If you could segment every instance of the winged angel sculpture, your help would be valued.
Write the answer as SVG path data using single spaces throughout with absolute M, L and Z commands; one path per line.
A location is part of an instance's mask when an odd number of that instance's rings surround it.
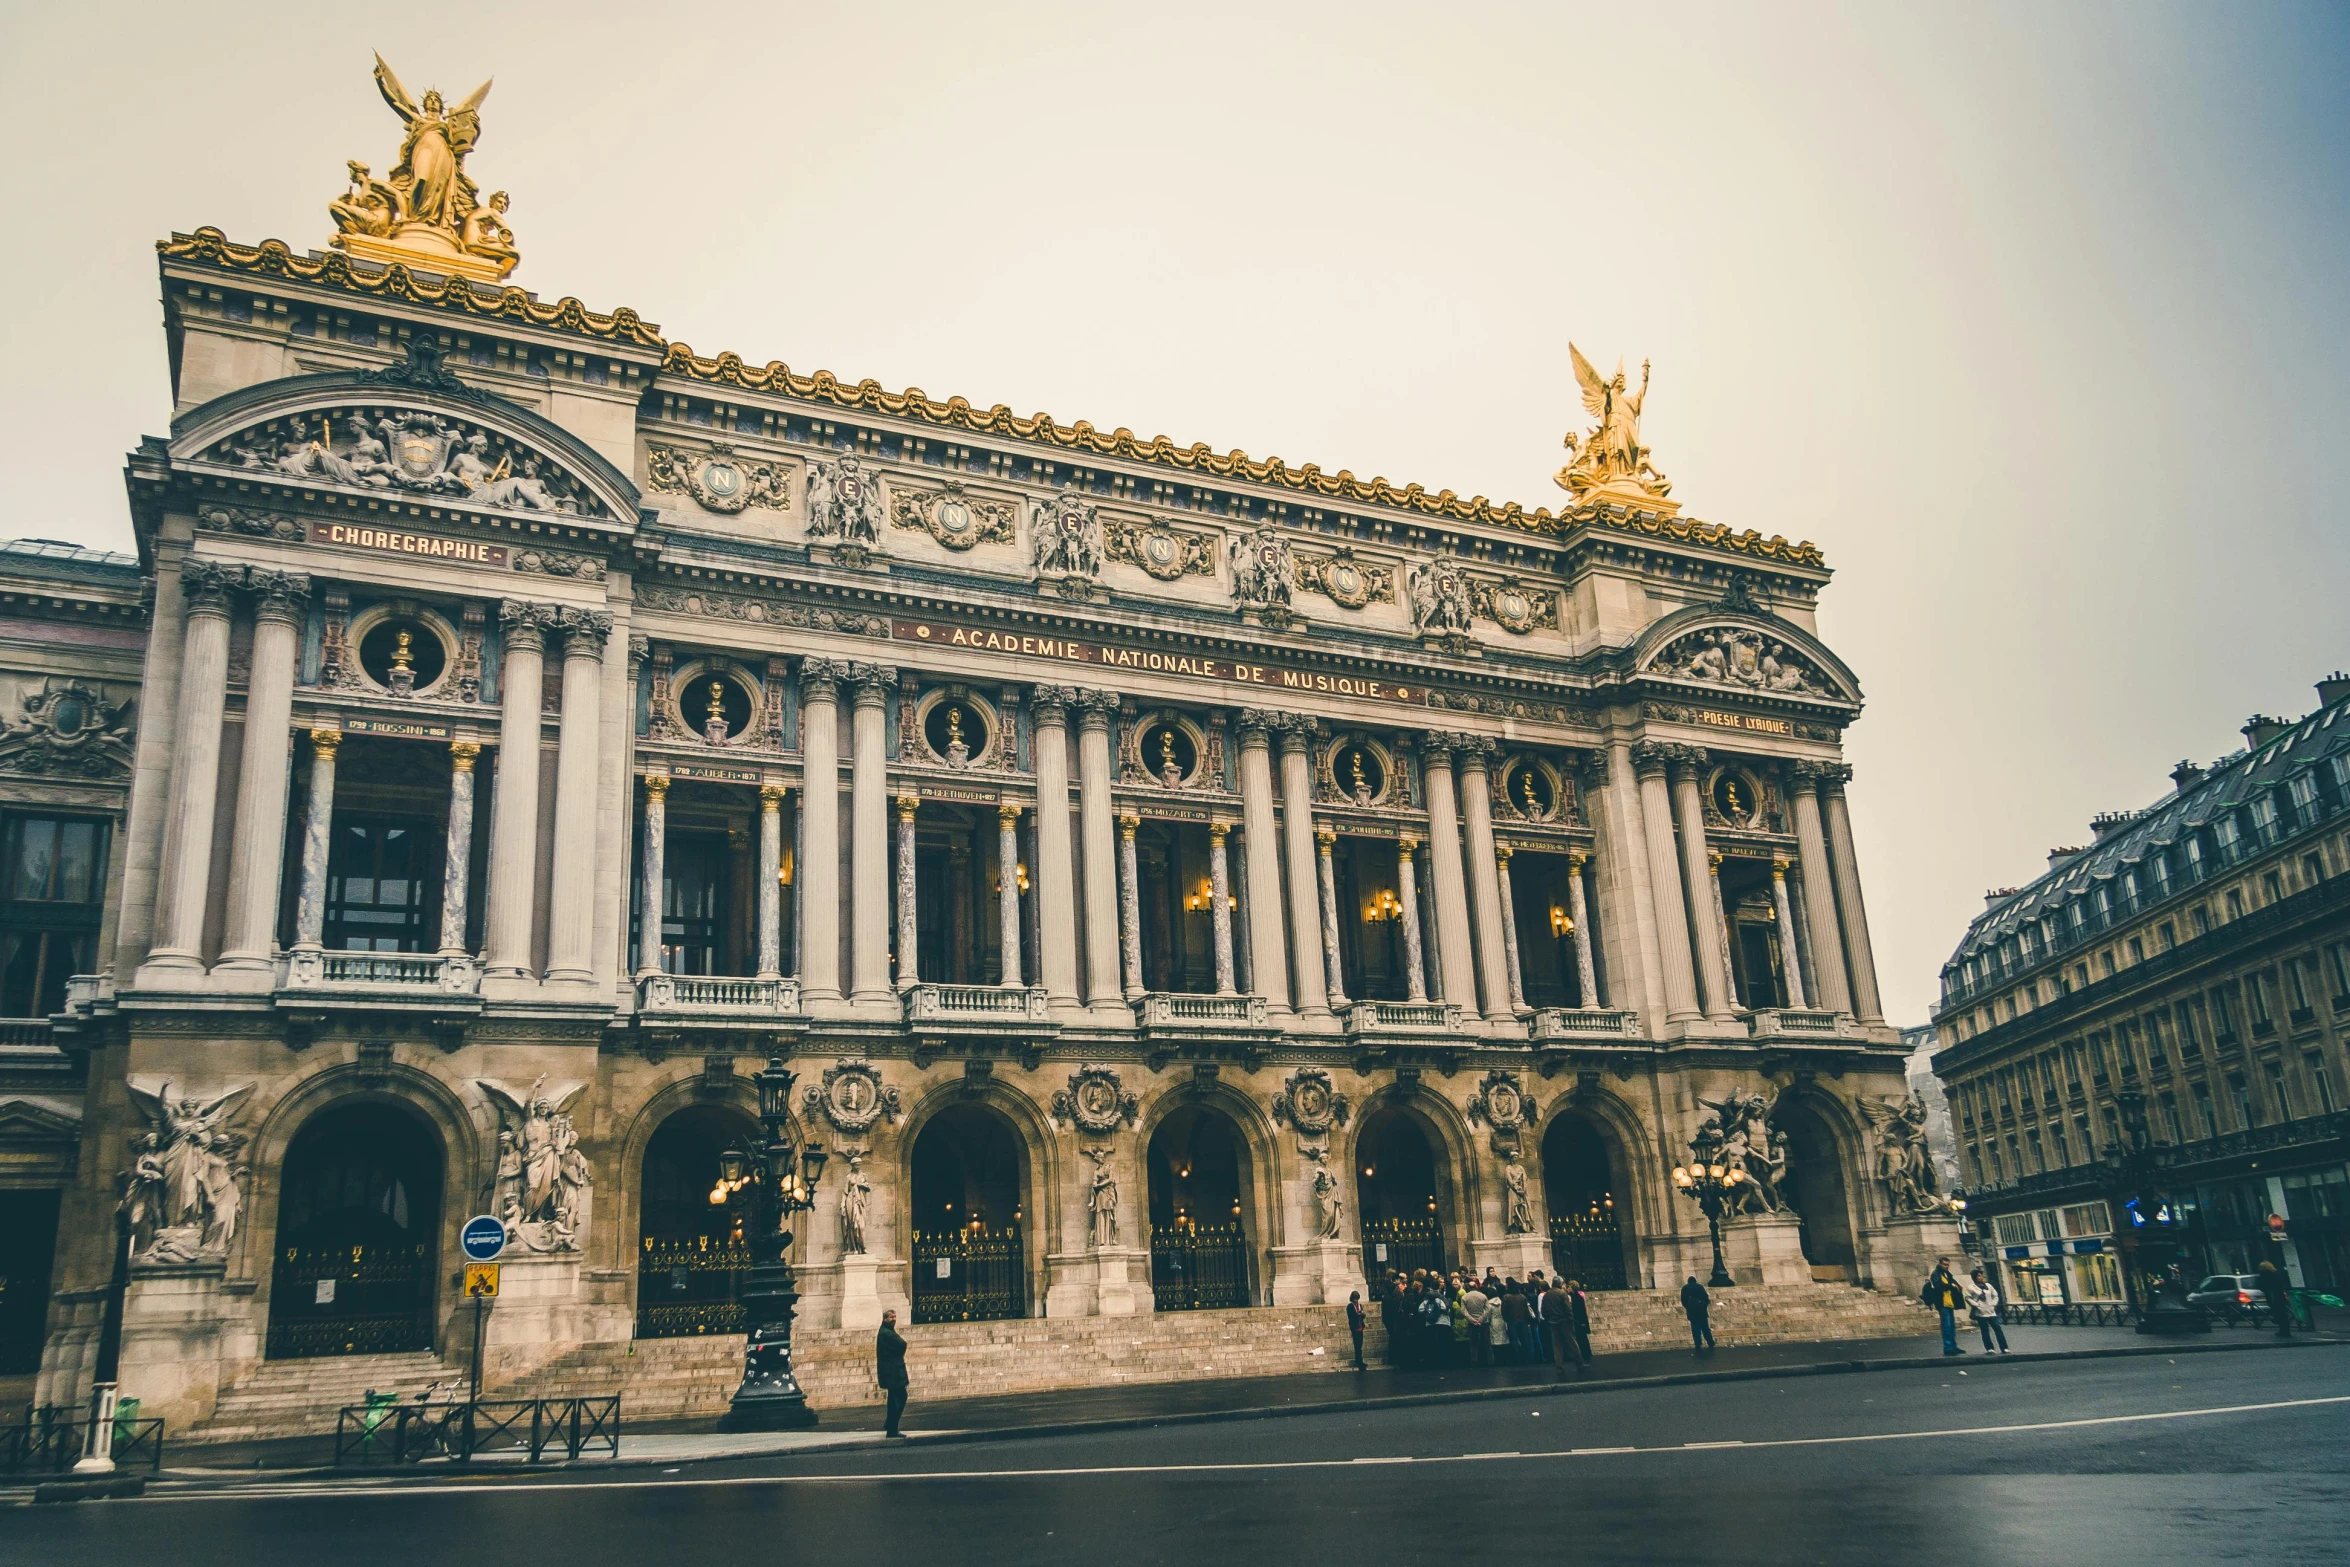
M 387 180 L 376 180 L 366 164 L 349 162 L 350 189 L 328 207 L 339 229 L 336 246 L 375 259 L 386 259 L 362 241 L 370 239 L 478 259 L 464 271 L 504 278 L 518 260 L 513 234 L 503 219 L 509 203 L 505 192 L 494 192 L 485 203 L 463 164 L 482 133 L 479 110 L 493 83 L 486 81 L 452 110 L 437 89 L 427 91 L 418 103 L 378 54 L 374 74 L 380 93 L 405 126 L 399 161 Z
M 1586 411 L 1598 421 L 1596 428 L 1580 439 L 1571 431 L 1563 439 L 1572 459 L 1554 475 L 1555 482 L 1580 500 L 1591 491 L 1613 488 L 1660 498 L 1670 494 L 1671 484 L 1649 461 L 1649 450 L 1641 443 L 1639 427 L 1649 380 L 1649 364 L 1644 360 L 1641 389 L 1631 394 L 1621 360 L 1612 377 L 1602 376 L 1571 342 L 1570 355 Z
M 133 1258 L 149 1264 L 191 1263 L 223 1257 L 235 1236 L 242 1212 L 245 1167 L 237 1161 L 246 1139 L 223 1128 L 253 1086 L 248 1083 L 206 1100 L 185 1093 L 175 1098 L 168 1080 L 152 1090 L 133 1082 L 126 1083 L 127 1092 L 150 1126 L 132 1142 L 122 1202 L 131 1224 Z
M 1927 1109 L 1921 1097 L 1913 1093 L 1906 1101 L 1891 1099 L 1861 1100 L 1859 1108 L 1877 1138 L 1873 1172 L 1885 1192 L 1891 1210 L 1898 1215 L 1938 1214 L 1950 1211 L 1949 1200 L 1938 1193 L 1926 1135 Z
M 499 1079 L 476 1079 L 476 1084 L 497 1108 L 500 1121 L 492 1198 L 493 1210 L 506 1225 L 509 1241 L 535 1253 L 577 1252 L 589 1222 L 593 1187 L 592 1167 L 578 1146 L 578 1137 L 568 1107 L 586 1085 L 581 1080 L 557 1085 L 550 1090 L 543 1074 L 525 1093 L 517 1094 Z

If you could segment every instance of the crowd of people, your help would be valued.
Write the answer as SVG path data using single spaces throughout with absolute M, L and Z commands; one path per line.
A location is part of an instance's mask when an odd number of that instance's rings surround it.
M 1489 1269 L 1484 1276 L 1417 1269 L 1407 1274 L 1391 1270 L 1373 1288 L 1393 1365 L 1409 1368 L 1528 1365 L 1574 1366 L 1580 1376 L 1592 1363 L 1588 1300 L 1579 1282 L 1533 1270 L 1524 1281 Z

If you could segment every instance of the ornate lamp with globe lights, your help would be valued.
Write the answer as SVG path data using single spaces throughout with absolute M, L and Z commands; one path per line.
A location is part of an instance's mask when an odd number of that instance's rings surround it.
M 764 1137 L 755 1151 L 731 1146 L 720 1155 L 720 1175 L 708 1198 L 714 1206 L 733 1206 L 752 1261 L 744 1273 L 741 1295 L 747 1327 L 745 1371 L 721 1426 L 729 1430 L 803 1429 L 818 1423 L 791 1365 L 791 1332 L 798 1294 L 789 1254 L 795 1235 L 786 1227 L 794 1215 L 811 1209 L 828 1154 L 813 1141 L 797 1151 L 788 1137 L 794 1075 L 776 1054 L 756 1076 Z
M 1671 1173 L 1675 1188 L 1696 1201 L 1708 1220 L 1712 1249 L 1712 1272 L 1707 1284 L 1710 1289 L 1732 1287 L 1735 1283 L 1725 1264 L 1721 1241 L 1721 1219 L 1733 1210 L 1739 1186 L 1747 1178 L 1745 1173 L 1720 1164 L 1694 1162 L 1686 1166 L 1676 1165 Z

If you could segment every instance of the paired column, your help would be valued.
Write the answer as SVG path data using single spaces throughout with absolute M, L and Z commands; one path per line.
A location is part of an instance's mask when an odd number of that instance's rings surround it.
M 1119 981 L 1117 855 L 1109 744 L 1109 722 L 1117 707 L 1117 698 L 1110 692 L 1083 690 L 1076 697 L 1080 712 L 1079 753 L 1080 816 L 1085 913 L 1084 932 L 1086 970 L 1085 997 L 1090 1006 L 1118 1005 L 1123 1000 Z
M 1588 922 L 1584 875 L 1586 856 L 1579 852 L 1570 852 L 1568 885 L 1569 909 L 1578 971 L 1580 1006 L 1582 1010 L 1597 1010 L 1605 1005 L 1599 993 L 1593 950 Z
M 1722 963 L 1722 993 L 1728 1004 L 1734 1007 L 1741 1004 L 1735 984 L 1735 969 L 1730 947 L 1731 935 L 1721 883 L 1721 868 L 1724 857 L 1721 852 L 1709 849 L 1707 859 L 1710 900 Z
M 1837 903 L 1818 791 L 1827 763 L 1798 762 L 1790 766 L 1789 773 L 1813 973 L 1816 989 L 1812 1004 L 1823 1010 L 1846 1013 L 1854 1011 L 1838 929 Z
M 665 911 L 666 794 L 672 781 L 664 775 L 645 776 L 644 836 L 641 863 L 638 976 L 661 972 Z
M 1211 924 L 1217 994 L 1231 995 L 1236 993 L 1234 938 L 1227 843 L 1229 823 L 1213 819 L 1209 827 L 1211 900 Z
M 614 618 L 606 611 L 565 608 L 558 619 L 564 635 L 564 674 L 558 748 L 547 981 L 587 985 L 592 979 L 597 790 L 600 759 L 601 672 Z
M 1066 726 L 1067 708 L 1076 695 L 1069 687 L 1038 686 L 1032 704 L 1034 770 L 1037 790 L 1035 886 L 1038 926 L 1035 948 L 1040 977 L 1052 1007 L 1065 1009 L 1079 1005 L 1076 968 L 1077 942 L 1074 888 L 1074 858 L 1070 824 Z
M 1281 715 L 1282 839 L 1287 874 L 1291 972 L 1295 1009 L 1300 1016 L 1330 1016 L 1330 1006 L 1323 975 L 1324 959 L 1313 936 L 1320 927 L 1312 812 L 1313 776 L 1310 751 L 1315 721 L 1309 715 Z
M 465 941 L 474 809 L 476 766 L 481 747 L 475 740 L 458 740 L 450 743 L 451 779 L 444 845 L 444 865 L 439 952 L 444 958 L 469 957 Z
M 802 798 L 799 816 L 802 843 L 795 874 L 801 917 L 798 924 L 803 999 L 834 1003 L 842 998 L 840 958 L 840 854 L 838 722 L 839 684 L 848 677 L 847 665 L 829 658 L 807 657 L 800 663 L 801 703 Z
M 510 600 L 500 603 L 503 655 L 499 684 L 501 711 L 500 745 L 494 797 L 485 961 L 487 977 L 522 978 L 530 973 L 538 818 L 544 637 L 557 618 L 551 606 Z
M 1668 763 L 1683 747 L 1657 742 L 1643 742 L 1633 749 L 1631 758 L 1637 775 L 1646 846 L 1648 851 L 1651 890 L 1669 1021 L 1685 1021 L 1701 1016 L 1692 963 L 1689 911 L 1676 858 L 1672 804 L 1666 777 Z
M 1487 736 L 1464 737 L 1455 747 L 1460 767 L 1460 792 L 1470 889 L 1475 920 L 1477 969 L 1484 1016 L 1491 1022 L 1514 1021 L 1515 1015 L 1508 978 L 1507 942 L 1499 883 L 1499 867 L 1491 819 L 1490 759 L 1498 748 Z
M 1848 765 L 1838 764 L 1824 771 L 1819 781 L 1831 847 L 1837 910 L 1841 916 L 1855 1012 L 1862 1024 L 1884 1023 L 1845 792 L 1852 770 Z
M 1669 749 L 1672 799 L 1678 821 L 1682 871 L 1685 882 L 1688 919 L 1695 941 L 1697 991 L 1706 1016 L 1723 1021 L 1731 1017 L 1732 999 L 1723 990 L 1724 963 L 1719 921 L 1712 912 L 1713 903 L 1708 880 L 1710 874 L 1698 774 L 1706 758 L 1702 748 L 1673 744 Z
M 999 940 L 1001 955 L 1001 985 L 1007 988 L 1019 988 L 1023 985 L 1018 826 L 1021 808 L 1014 803 L 999 804 L 998 879 Z
M 781 786 L 769 785 L 760 789 L 761 810 L 758 849 L 758 943 L 757 978 L 770 981 L 781 979 L 781 805 L 786 791 Z
M 1407 1000 L 1421 1002 L 1427 999 L 1424 969 L 1424 955 L 1415 862 L 1419 841 L 1407 834 L 1398 838 L 1397 878 L 1407 982 Z
M 886 703 L 895 672 L 879 665 L 856 663 L 849 667 L 855 690 L 852 720 L 851 841 L 851 1002 L 861 1004 L 889 1003 L 893 998 L 889 964 L 891 885 L 886 767 Z
M 904 793 L 897 799 L 896 915 L 897 921 L 897 985 L 901 994 L 918 984 L 918 934 L 916 860 L 916 820 L 919 804 L 919 795 Z
M 1511 864 L 1514 852 L 1509 845 L 1499 845 L 1496 851 L 1498 862 L 1497 875 L 1509 1002 L 1514 1012 L 1525 1009 L 1522 973 L 1515 913 Z
M 1772 891 L 1787 1002 L 1790 1007 L 1801 1010 L 1807 1007 L 1803 984 L 1790 897 L 1786 882 L 1787 859 L 1775 856 L 1771 863 Z
M 247 581 L 256 596 L 256 615 L 231 850 L 226 918 L 217 972 L 248 974 L 263 989 L 271 983 L 288 789 L 288 740 L 301 627 L 312 585 L 307 574 L 253 567 Z
M 1428 854 L 1436 919 L 1436 945 L 1442 993 L 1448 1002 L 1457 1001 L 1466 1009 L 1475 1007 L 1476 973 L 1471 944 L 1468 893 L 1464 877 L 1459 825 L 1460 817 L 1451 755 L 1457 737 L 1431 734 L 1422 745 L 1424 790 L 1429 818 Z
M 296 950 L 314 952 L 323 950 L 323 911 L 327 887 L 337 755 L 341 736 L 338 730 L 317 729 L 311 730 L 312 762 L 302 844 L 296 916 Z
M 1349 1004 L 1344 991 L 1334 865 L 1335 830 L 1325 825 L 1316 830 L 1318 881 L 1323 954 L 1327 973 L 1328 1003 L 1334 1009 L 1341 1009 Z
M 200 971 L 204 915 L 207 905 L 225 699 L 232 589 L 243 586 L 244 569 L 190 555 L 179 569 L 185 628 L 172 750 L 173 762 L 162 839 L 155 936 L 147 964 L 159 969 Z
M 1144 993 L 1139 922 L 1139 898 L 1137 837 L 1139 817 L 1127 813 L 1117 819 L 1120 880 L 1119 891 L 1119 920 L 1125 996 L 1129 1001 L 1139 999 Z
M 1286 1012 L 1290 1004 L 1282 895 L 1282 884 L 1272 782 L 1271 733 L 1278 716 L 1256 708 L 1239 714 L 1239 783 L 1242 797 L 1247 911 L 1253 988 L 1267 998 L 1270 1011 Z

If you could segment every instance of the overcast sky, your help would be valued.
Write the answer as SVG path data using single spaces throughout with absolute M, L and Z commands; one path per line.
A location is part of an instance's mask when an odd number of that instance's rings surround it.
M 396 162 L 397 127 L 368 80 L 377 47 L 411 88 L 460 95 L 495 74 L 472 174 L 511 193 L 526 287 L 639 310 L 676 340 L 1094 423 L 1544 506 L 1577 405 L 1565 348 L 1656 366 L 1645 430 L 1688 515 L 1818 541 L 1835 571 L 1820 622 L 1869 695 L 1848 743 L 1863 870 L 1889 1012 L 1922 1021 L 1944 959 L 1989 886 L 2026 880 L 2097 811 L 2148 804 L 2177 758 L 2221 755 L 2251 712 L 2306 712 L 2314 678 L 2350 661 L 2340 500 L 2350 456 L 2344 196 L 2350 158 L 2350 11 L 2285 5 L 1778 6 L 980 5 L 273 5 L 28 7 L 0 18 L 0 200 L 9 216 L 0 338 L 0 532 L 127 548 L 122 455 L 169 414 L 153 241 L 208 222 L 240 240 L 322 245 L 346 160 Z

